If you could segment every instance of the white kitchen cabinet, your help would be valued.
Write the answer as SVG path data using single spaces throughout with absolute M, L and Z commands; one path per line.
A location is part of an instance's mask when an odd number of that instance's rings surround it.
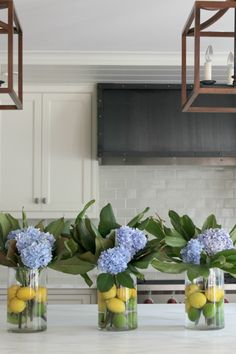
M 63 216 L 73 219 L 86 202 L 92 199 L 97 199 L 97 162 L 94 158 L 92 145 L 93 125 L 92 93 L 32 93 L 24 96 L 24 111 L 2 111 L 0 121 L 0 206 L 1 211 L 9 212 L 19 217 L 23 206 L 29 218 L 53 218 Z M 96 217 L 96 206 L 87 213 L 92 217 Z

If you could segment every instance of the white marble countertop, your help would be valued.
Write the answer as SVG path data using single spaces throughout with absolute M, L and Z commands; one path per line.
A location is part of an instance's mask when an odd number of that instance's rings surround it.
M 102 354 L 106 353 L 111 354 L 163 354 L 224 354 L 234 352 L 236 345 L 236 338 L 235 334 L 236 322 L 236 304 L 227 304 L 225 307 L 226 319 L 226 325 L 225 329 L 208 331 L 198 331 L 188 330 L 184 328 L 184 305 L 139 305 L 139 329 L 127 332 L 107 332 L 99 331 L 96 326 L 97 322 L 97 305 L 50 305 L 48 308 L 48 331 L 34 334 L 20 334 L 8 333 L 5 328 L 5 316 L 0 316 L 0 353 L 3 354 L 78 354 Z M 0 309 L 3 315 L 5 309 L 2 305 Z

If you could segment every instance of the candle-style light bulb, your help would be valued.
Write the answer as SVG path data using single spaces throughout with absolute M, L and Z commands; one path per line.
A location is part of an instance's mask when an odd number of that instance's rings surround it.
M 212 69 L 213 51 L 213 47 L 210 45 L 209 45 L 206 51 L 205 55 L 205 59 L 204 72 L 204 79 L 207 80 L 212 80 Z
M 233 82 L 234 80 L 232 76 L 234 75 L 234 56 L 232 52 L 230 52 L 227 59 L 227 84 L 229 85 L 233 85 Z

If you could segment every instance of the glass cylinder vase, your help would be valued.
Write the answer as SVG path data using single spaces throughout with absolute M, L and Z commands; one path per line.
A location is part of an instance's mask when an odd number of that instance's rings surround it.
M 31 332 L 37 332 L 46 330 L 47 326 L 47 290 L 46 286 L 47 280 L 47 269 L 30 269 L 22 267 L 15 268 L 9 268 L 8 275 L 8 290 L 7 295 L 8 299 L 7 316 L 7 323 L 8 331 L 13 332 L 20 332 L 24 333 Z
M 205 330 L 220 329 L 224 328 L 224 274 L 222 270 L 218 268 L 212 268 L 208 277 L 209 278 L 199 277 L 190 282 L 186 274 L 185 287 L 185 307 L 186 319 L 185 324 L 186 328 L 200 330 Z
M 125 287 L 121 285 L 116 281 L 116 283 L 110 290 L 106 292 L 102 292 L 98 291 L 98 325 L 99 329 L 103 330 L 112 331 L 126 331 L 136 329 L 138 324 L 137 323 L 137 282 L 135 277 L 133 277 L 134 287 L 132 288 Z

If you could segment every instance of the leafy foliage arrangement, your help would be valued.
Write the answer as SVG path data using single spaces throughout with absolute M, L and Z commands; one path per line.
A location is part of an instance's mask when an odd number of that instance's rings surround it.
M 57 255 L 50 266 L 52 269 L 71 274 L 80 274 L 89 286 L 93 284 L 88 274 L 93 269 L 97 267 L 99 258 L 104 251 L 115 247 L 116 239 L 116 230 L 122 226 L 116 221 L 112 207 L 109 203 L 101 211 L 98 226 L 95 226 L 91 219 L 86 216 L 86 211 L 95 201 L 91 200 L 78 215 L 73 225 L 72 224 L 68 235 L 59 236 L 57 250 Z M 130 274 L 133 274 L 139 278 L 143 279 L 143 276 L 138 269 L 146 269 L 157 254 L 157 245 L 160 243 L 156 240 L 152 240 L 147 242 L 145 247 L 132 258 L 128 265 L 127 269 L 117 275 L 120 284 L 132 288 L 133 286 L 133 281 Z M 145 210 L 133 218 L 127 225 L 129 228 L 136 228 L 140 230 L 144 230 L 149 222 L 150 218 L 144 219 L 145 214 L 150 208 L 146 208 Z M 106 291 L 110 289 L 114 282 L 114 278 L 111 274 L 105 273 L 99 275 L 97 284 L 100 291 Z
M 151 263 L 154 268 L 162 272 L 176 274 L 187 271 L 188 277 L 191 280 L 200 276 L 208 277 L 210 268 L 219 268 L 235 277 L 236 277 L 236 250 L 234 246 L 236 239 L 236 227 L 235 225 L 229 234 L 218 224 L 214 215 L 208 216 L 201 228 L 197 227 L 187 215 L 179 216 L 175 211 L 169 211 L 169 216 L 172 227 L 167 227 L 162 219 L 158 218 L 151 218 L 145 229 L 152 234 L 159 242 L 158 250 L 158 255 Z

